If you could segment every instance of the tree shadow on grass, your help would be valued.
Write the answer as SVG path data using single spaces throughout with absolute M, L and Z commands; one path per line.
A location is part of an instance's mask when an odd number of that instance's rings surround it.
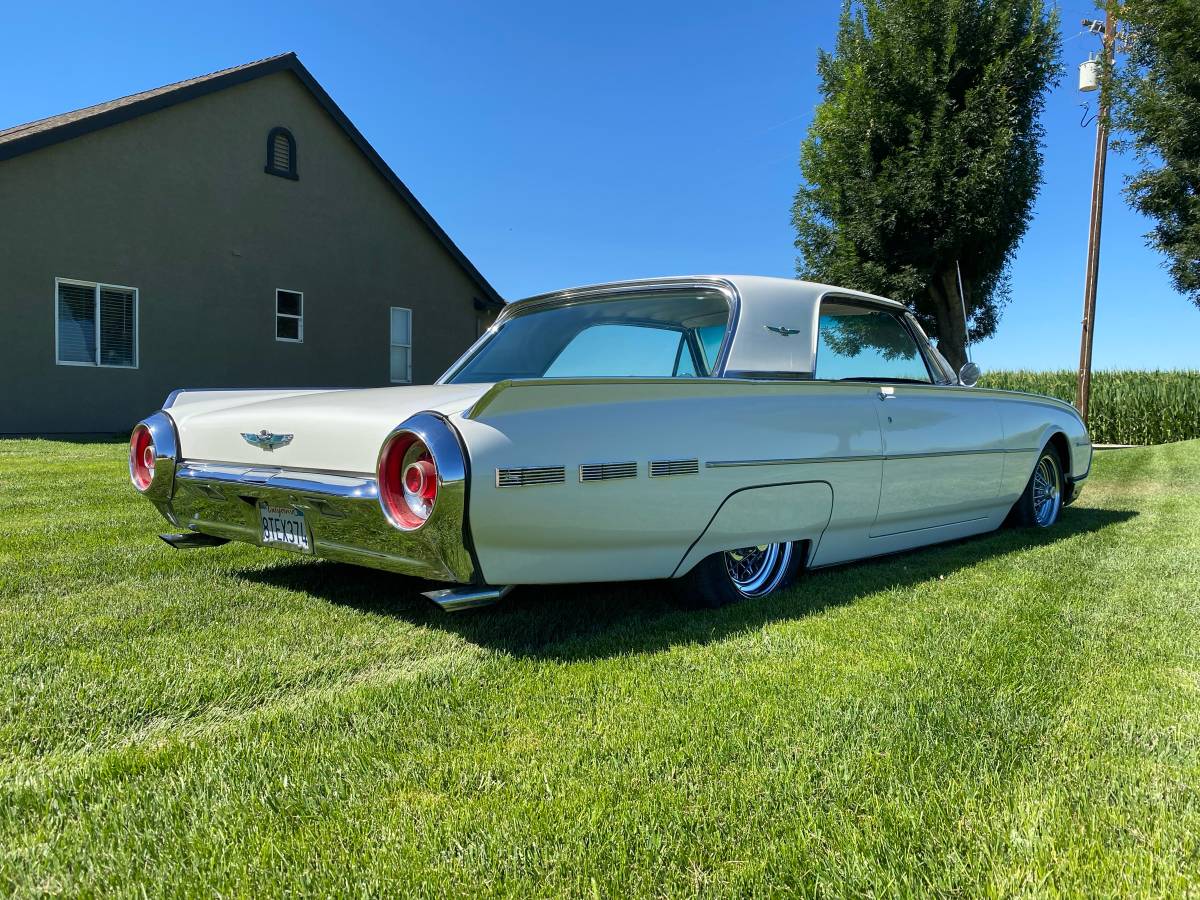
M 714 641 L 776 621 L 802 617 L 847 604 L 881 590 L 909 587 L 987 560 L 1054 543 L 1133 519 L 1136 511 L 1074 508 L 1066 510 L 1060 523 L 1052 530 L 1012 529 L 881 558 L 805 573 L 793 587 L 769 598 L 747 601 L 717 610 L 685 611 L 673 602 L 672 583 L 661 581 L 519 587 L 494 607 L 454 614 L 443 612 L 417 593 L 431 586 L 413 579 L 336 562 L 292 563 L 243 573 L 246 580 L 306 593 L 329 602 L 454 634 L 474 644 L 518 656 L 568 661 L 656 651 L 673 645 Z

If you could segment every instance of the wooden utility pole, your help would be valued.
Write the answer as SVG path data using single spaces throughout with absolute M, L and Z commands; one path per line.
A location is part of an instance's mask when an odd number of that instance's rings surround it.
M 1097 118 L 1097 130 L 1088 244 L 1083 315 L 1076 405 L 1086 426 L 1088 421 L 1092 367 L 1092 357 L 1103 206 L 1105 173 L 1109 134 L 1109 103 L 1107 90 L 1102 87 Z M 1110 73 L 1113 66 L 1116 24 L 1111 2 L 1106 11 L 1103 42 L 1104 74 Z M 1084 27 L 1090 27 L 1093 23 L 1084 19 Z

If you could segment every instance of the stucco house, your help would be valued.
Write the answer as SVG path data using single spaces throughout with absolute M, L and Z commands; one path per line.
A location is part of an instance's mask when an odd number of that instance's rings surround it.
M 152 410 L 176 387 L 287 386 L 368 386 L 431 381 L 485 329 L 503 301 L 298 60 L 289 53 L 0 131 L 0 433 L 121 431 Z

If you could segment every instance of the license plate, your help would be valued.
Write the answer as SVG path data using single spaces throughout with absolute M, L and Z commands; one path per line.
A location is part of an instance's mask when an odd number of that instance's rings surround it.
M 274 506 L 261 501 L 258 506 L 262 539 L 263 545 L 278 546 L 304 553 L 312 553 L 311 539 L 303 511 L 291 506 Z

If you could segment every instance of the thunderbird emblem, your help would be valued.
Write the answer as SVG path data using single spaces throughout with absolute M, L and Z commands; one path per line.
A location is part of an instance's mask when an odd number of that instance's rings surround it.
M 795 329 L 780 325 L 764 325 L 764 328 L 767 330 L 785 337 L 794 335 L 799 333 L 801 329 Z
M 272 433 L 267 428 L 255 433 L 241 433 L 242 438 L 248 443 L 265 451 L 270 451 L 276 448 L 290 444 L 294 436 L 293 434 L 282 434 Z

